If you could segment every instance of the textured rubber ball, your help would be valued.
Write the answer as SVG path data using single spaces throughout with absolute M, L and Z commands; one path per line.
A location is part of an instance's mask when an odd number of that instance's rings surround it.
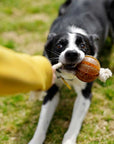
M 77 65 L 76 68 L 76 73 L 75 74 L 78 78 L 79 79 L 82 81 L 87 82 L 92 82 L 93 81 L 98 77 L 100 69 L 100 64 L 98 60 L 94 57 L 88 55 L 86 56 L 85 57 L 82 62 Z

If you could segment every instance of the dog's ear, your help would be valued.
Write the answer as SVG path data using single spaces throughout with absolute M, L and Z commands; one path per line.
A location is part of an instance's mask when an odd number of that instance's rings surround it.
M 49 40 L 53 39 L 56 35 L 56 33 L 49 33 L 48 38 L 47 36 L 47 40 Z
M 99 36 L 96 34 L 90 34 L 89 37 L 90 40 L 94 42 L 98 41 L 99 40 Z
M 97 53 L 98 49 L 96 45 L 96 44 L 99 40 L 99 36 L 96 34 L 91 34 L 90 36 L 89 34 L 89 39 L 91 50 L 91 54 L 94 55 Z
M 48 38 L 47 36 L 47 41 L 45 45 L 45 48 L 49 47 L 51 44 L 53 39 L 56 35 L 56 33 L 49 33 Z
M 45 54 L 43 54 L 48 56 L 48 57 L 52 55 L 53 54 L 52 51 L 54 41 L 54 37 L 57 35 L 54 33 L 50 33 L 47 38 L 47 41 L 44 47 L 45 48 L 45 52 L 44 50 Z

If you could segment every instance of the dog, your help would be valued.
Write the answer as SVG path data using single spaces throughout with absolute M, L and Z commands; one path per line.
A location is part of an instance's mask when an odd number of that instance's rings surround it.
M 77 64 L 78 64 L 84 59 L 85 55 L 90 55 L 94 57 L 98 57 L 99 52 L 101 48 L 103 48 L 104 43 L 109 33 L 110 27 L 114 28 L 114 1 L 112 0 L 73 0 L 68 0 L 60 7 L 58 16 L 53 23 L 50 30 L 45 47 L 44 54 L 50 61 L 53 65 L 59 62 L 63 63 L 63 67 L 57 70 L 57 78 L 56 82 L 47 92 L 44 98 L 38 125 L 34 135 L 32 139 L 28 144 L 43 144 L 46 137 L 46 133 L 53 115 L 57 106 L 59 102 L 59 89 L 61 88 L 62 84 L 60 77 L 63 77 L 74 89 L 77 94 L 76 100 L 74 104 L 73 112 L 70 124 L 68 129 L 64 136 L 63 141 L 62 139 L 62 144 L 75 144 L 83 121 L 86 114 L 87 113 L 91 103 L 92 94 L 91 89 L 94 82 L 88 82 L 90 83 L 80 81 L 74 74 L 74 70 Z M 110 76 L 110 72 L 108 69 L 106 72 L 106 76 Z

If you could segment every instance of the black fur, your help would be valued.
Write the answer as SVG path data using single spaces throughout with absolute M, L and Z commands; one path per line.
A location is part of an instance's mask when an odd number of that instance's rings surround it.
M 69 5 L 71 4 L 72 0 L 66 0 L 66 2 L 62 5 L 61 6 L 59 12 L 59 16 L 63 15 L 63 13 L 64 15 Z
M 65 33 L 61 33 L 61 34 L 50 36 L 52 37 L 49 37 L 45 46 L 45 50 L 44 54 L 45 56 L 45 51 L 48 57 L 51 61 L 52 65 L 56 64 L 58 61 L 58 59 L 57 59 L 60 54 L 64 49 L 65 51 L 66 46 L 67 48 L 68 42 L 68 35 Z
M 95 48 L 93 40 L 92 42 L 92 37 L 90 36 L 89 38 L 83 35 L 79 34 L 77 34 L 77 37 L 75 42 L 78 47 L 87 55 L 92 55 L 92 57 L 95 53 L 96 48 Z M 82 47 L 82 45 L 83 45 L 83 46 Z
M 113 28 L 113 32 L 114 30 L 114 0 L 106 0 L 105 4 L 106 12 L 107 10 L 107 15 Z
M 113 17 L 114 19 L 113 12 L 113 6 L 111 6 L 112 10 L 108 10 L 108 14 L 105 8 L 105 4 L 103 0 L 94 0 L 90 1 L 86 0 L 81 3 L 80 0 L 75 0 L 71 2 L 71 0 L 64 3 L 62 7 L 64 7 L 65 11 L 63 14 L 61 11 L 61 14 L 53 23 L 50 30 L 50 34 L 53 33 L 55 34 L 51 39 L 47 41 L 47 43 L 45 47 L 45 51 L 47 51 L 47 49 L 50 49 L 50 51 L 54 51 L 55 50 L 54 45 L 56 43 L 57 39 L 61 38 L 61 33 L 63 37 L 68 31 L 68 27 L 73 25 L 73 26 L 81 28 L 85 30 L 88 34 L 88 37 L 90 34 L 90 37 L 88 45 L 90 45 L 92 48 L 91 50 L 91 55 L 94 55 L 95 51 L 97 51 L 102 48 L 105 40 L 108 34 L 109 22 L 108 16 L 109 14 L 111 22 L 114 23 Z M 95 35 L 100 38 L 99 39 L 97 42 L 94 40 L 94 35 Z M 53 57 L 53 54 L 51 53 L 46 55 L 48 55 L 48 57 Z M 58 62 L 56 61 L 54 62 L 51 63 L 54 64 Z M 96 44 L 97 46 L 98 49 L 96 49 Z M 61 10 L 63 8 L 60 8 L 60 12 Z M 90 54 L 90 53 L 86 53 L 89 54 Z M 94 50 L 93 48 L 94 47 Z
M 88 98 L 91 99 L 92 97 L 91 90 L 93 83 L 94 82 L 89 82 L 91 83 L 87 83 L 86 88 L 82 90 L 82 93 L 84 97 L 88 99 Z
M 51 27 L 47 42 L 45 46 L 45 50 L 44 55 L 49 58 L 52 64 L 52 65 L 58 63 L 58 59 L 60 54 L 65 50 L 69 43 L 68 38 L 68 31 L 69 33 L 68 27 L 71 26 L 78 27 L 85 30 L 89 36 L 85 36 L 79 33 L 76 34 L 76 39 L 75 43 L 78 47 L 79 49 L 85 53 L 85 55 L 95 55 L 95 53 L 98 53 L 103 46 L 105 40 L 108 35 L 108 33 L 110 25 L 109 23 L 111 23 L 114 29 L 114 0 L 88 0 L 84 0 L 83 2 L 79 0 L 67 0 L 60 8 L 58 17 L 53 23 Z M 79 55 L 75 52 L 68 51 L 66 54 L 68 65 L 64 67 L 68 70 L 72 70 L 72 68 L 68 68 L 70 64 L 74 64 L 77 56 L 77 60 Z M 87 97 L 87 91 L 91 91 L 92 84 L 89 84 L 88 83 L 86 89 L 81 92 Z M 88 85 L 91 87 L 88 90 Z
M 47 94 L 44 99 L 43 104 L 46 104 L 47 102 L 52 100 L 54 96 L 57 92 L 58 91 L 58 87 L 54 84 L 47 92 Z
M 58 18 L 54 22 L 51 27 L 45 47 L 44 55 L 51 61 L 52 65 L 62 61 L 63 66 L 59 70 L 58 76 L 60 74 L 68 80 L 70 79 L 70 84 L 72 85 L 77 93 L 77 97 L 76 101 L 74 105 L 73 113 L 69 127 L 63 139 L 62 144 L 70 143 L 75 144 L 75 140 L 76 140 L 80 130 L 82 123 L 90 105 L 91 101 L 92 95 L 91 91 L 93 82 L 87 83 L 80 82 L 76 77 L 71 80 L 69 75 L 68 76 L 69 71 L 74 77 L 73 73 L 75 72 L 76 65 L 80 63 L 86 55 L 90 55 L 95 56 L 97 55 L 100 49 L 102 49 L 104 42 L 108 35 L 110 25 L 109 22 L 110 22 L 114 29 L 114 0 L 68 0 L 60 7 Z M 41 111 L 41 115 L 39 121 L 39 125 L 36 130 L 35 134 L 32 141 L 34 144 L 38 143 L 43 144 L 48 127 L 53 115 L 59 101 L 59 93 L 57 93 L 59 89 L 59 85 L 61 88 L 61 82 L 58 78 L 56 85 L 55 83 L 47 92 L 47 94 L 44 99 L 43 106 Z M 65 75 L 64 70 L 68 73 Z M 47 102 L 51 101 L 51 103 Z

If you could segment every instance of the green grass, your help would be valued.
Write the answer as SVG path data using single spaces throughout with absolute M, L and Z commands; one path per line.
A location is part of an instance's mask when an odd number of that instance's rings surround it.
M 61 0 L 41 0 L 43 1 L 37 0 L 0 0 L 0 44 L 16 51 L 25 52 L 31 54 L 42 54 L 43 49 L 50 26 L 57 14 L 58 9 L 60 5 L 64 0 L 60 1 Z M 37 123 L 41 108 L 42 102 L 38 101 L 30 102 L 29 99 L 29 94 L 21 94 L 13 96 L 5 97 L 0 97 L 0 144 L 27 144 L 32 137 L 34 133 Z M 92 103 L 90 107 L 89 111 L 85 119 L 80 133 L 78 139 L 77 144 L 114 144 L 114 75 L 112 78 L 108 79 L 106 83 L 102 83 L 102 82 L 98 80 L 94 83 L 93 90 L 93 96 Z M 75 100 L 76 94 L 72 91 L 69 90 L 64 86 L 61 92 L 61 100 L 59 106 L 56 111 L 48 131 L 46 139 L 45 144 L 60 144 L 67 129 L 70 122 L 72 112 L 72 108 Z M 103 67 L 110 67 L 114 73 L 114 46 L 110 50 L 110 57 L 102 57 L 99 59 L 102 61 Z M 105 47 L 110 47 L 111 40 L 108 37 Z M 108 51 L 109 54 L 109 49 L 105 52 L 106 56 Z

